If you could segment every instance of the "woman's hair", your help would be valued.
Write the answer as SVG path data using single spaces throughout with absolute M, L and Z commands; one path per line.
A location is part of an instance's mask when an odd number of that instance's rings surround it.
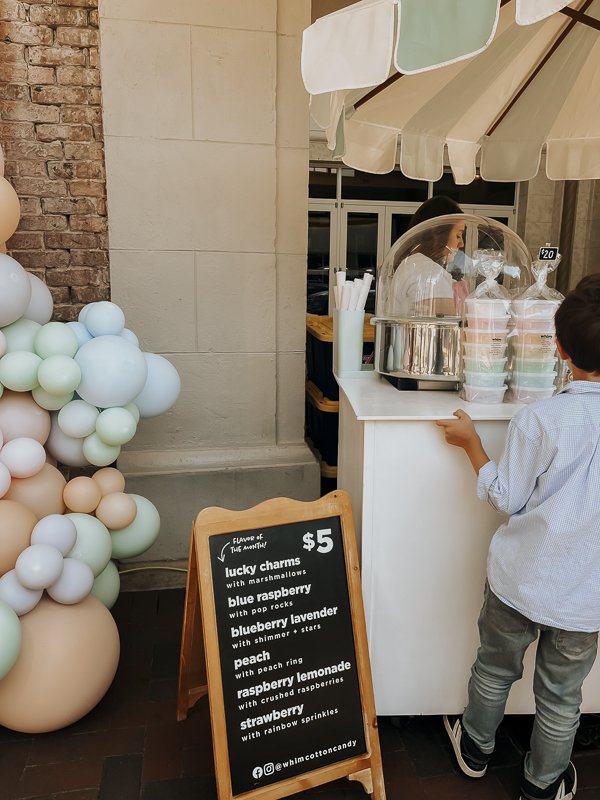
M 583 278 L 568 295 L 556 311 L 555 320 L 556 337 L 570 358 L 574 366 L 586 372 L 600 373 L 600 273 L 596 273 Z
M 430 198 L 423 202 L 411 218 L 407 230 L 424 221 L 448 214 L 463 214 L 462 210 L 458 204 L 449 197 L 440 195 Z M 455 223 L 438 226 L 432 230 L 423 234 L 421 241 L 415 250 L 439 263 L 447 253 L 446 246 Z

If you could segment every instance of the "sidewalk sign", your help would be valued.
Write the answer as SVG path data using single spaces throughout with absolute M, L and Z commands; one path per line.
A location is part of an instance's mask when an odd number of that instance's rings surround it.
M 242 797 L 254 800 L 274 800 L 344 777 L 359 781 L 374 800 L 385 800 L 385 796 L 351 505 L 347 493 L 338 490 L 310 503 L 278 497 L 241 512 L 209 507 L 199 513 L 192 529 L 181 652 L 177 715 L 180 721 L 203 694 L 209 695 L 218 800 Z

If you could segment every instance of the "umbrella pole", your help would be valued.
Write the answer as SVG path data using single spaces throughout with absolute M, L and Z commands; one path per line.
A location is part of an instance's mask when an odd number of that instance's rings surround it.
M 579 181 L 574 180 L 565 180 L 564 186 L 559 243 L 559 249 L 562 256 L 560 267 L 556 273 L 556 288 L 565 296 L 569 290 L 571 281 L 573 248 L 577 206 Z

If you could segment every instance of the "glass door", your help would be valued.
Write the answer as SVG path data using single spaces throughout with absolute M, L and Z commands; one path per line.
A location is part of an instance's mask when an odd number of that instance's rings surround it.
M 307 312 L 321 315 L 330 313 L 329 296 L 333 297 L 332 287 L 334 270 L 338 268 L 338 204 L 334 201 L 312 201 L 309 203 L 308 220 L 307 290 Z
M 341 203 L 340 218 L 340 267 L 346 268 L 347 279 L 351 280 L 362 277 L 365 272 L 370 272 L 376 279 L 377 269 L 381 264 L 386 250 L 384 234 L 385 222 L 385 206 L 355 203 L 347 201 Z M 366 310 L 373 313 L 374 309 L 374 284 L 367 303 Z

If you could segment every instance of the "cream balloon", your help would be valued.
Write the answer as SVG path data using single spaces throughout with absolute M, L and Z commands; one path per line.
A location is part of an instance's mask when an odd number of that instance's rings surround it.
M 21 503 L 5 497 L 0 502 L 0 575 L 14 568 L 17 559 L 21 552 L 28 547 L 33 529 L 37 521 L 35 513 Z
M 92 476 L 93 480 L 99 485 L 102 495 L 104 496 L 113 492 L 123 492 L 125 487 L 125 479 L 123 475 L 117 468 L 107 467 L 96 471 Z
M 50 414 L 45 410 L 39 407 L 30 394 L 13 392 L 6 390 L 0 399 L 0 429 L 2 430 L 5 442 L 20 437 L 29 437 L 35 439 L 42 444 L 46 444 L 51 426 Z
M 95 511 L 96 516 L 108 529 L 121 529 L 131 524 L 135 519 L 137 512 L 137 507 L 135 502 L 130 495 L 128 495 L 123 492 L 115 492 L 103 496 L 98 505 Z
M 0 725 L 19 732 L 34 734 L 61 729 L 81 719 L 101 700 L 113 680 L 119 661 L 119 634 L 111 614 L 101 602 L 91 596 L 74 605 L 64 605 L 44 597 L 33 611 L 21 618 L 22 641 L 20 654 L 11 670 L 0 683 Z
M 6 493 L 9 490 L 12 478 L 9 470 L 4 464 L 0 463 L 0 498 L 2 498 Z
M 13 187 L 4 177 L 0 177 L 0 242 L 6 242 L 16 230 L 20 219 L 20 205 L 18 197 Z
M 88 514 L 94 512 L 102 497 L 100 489 L 98 485 L 92 478 L 84 476 L 78 476 L 67 482 L 63 492 L 63 499 L 67 507 L 70 511 Z
M 13 478 L 10 488 L 3 499 L 16 501 L 23 505 L 35 515 L 36 521 L 50 514 L 62 514 L 65 510 L 63 499 L 63 492 L 66 480 L 56 467 L 45 463 L 40 472 L 29 478 L 19 479 Z

